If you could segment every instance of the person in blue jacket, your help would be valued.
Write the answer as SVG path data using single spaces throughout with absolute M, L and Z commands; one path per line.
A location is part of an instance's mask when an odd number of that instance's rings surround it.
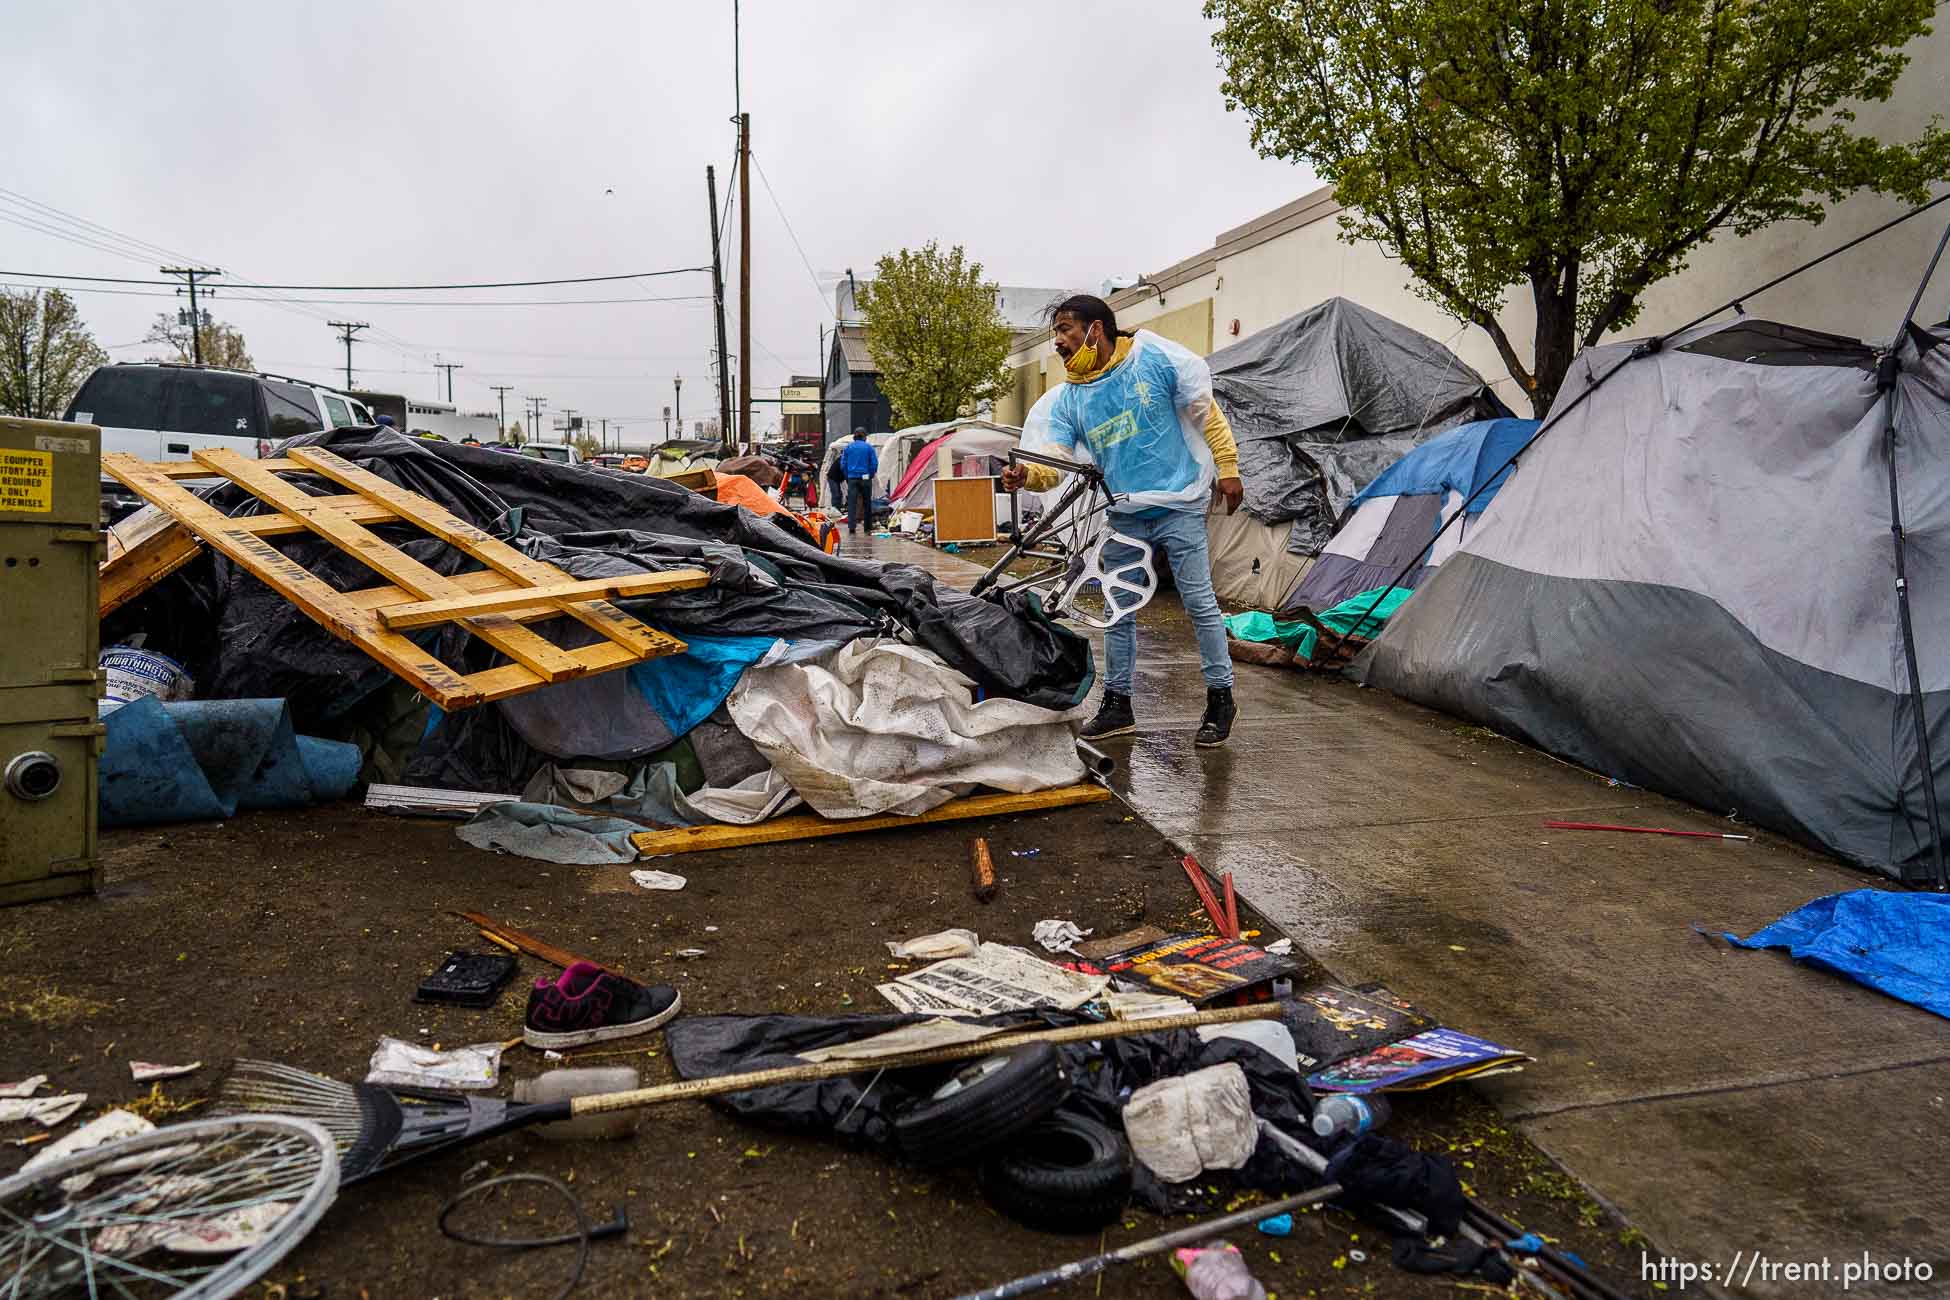
M 856 428 L 849 443 L 843 449 L 838 462 L 846 479 L 848 491 L 847 514 L 849 535 L 853 535 L 857 529 L 870 523 L 871 497 L 873 482 L 879 464 L 876 450 L 868 443 L 865 428 Z

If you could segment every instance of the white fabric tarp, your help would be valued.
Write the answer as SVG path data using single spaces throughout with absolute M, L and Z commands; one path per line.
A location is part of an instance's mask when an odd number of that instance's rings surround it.
M 812 661 L 748 669 L 726 704 L 738 728 L 814 810 L 827 817 L 848 818 L 891 813 L 918 815 L 982 784 L 1011 792 L 1028 792 L 1076 783 L 1086 775 L 1075 749 L 1073 724 L 1084 715 L 1083 705 L 1061 713 L 1002 697 L 976 701 L 974 683 L 926 650 L 889 639 L 852 641 Z

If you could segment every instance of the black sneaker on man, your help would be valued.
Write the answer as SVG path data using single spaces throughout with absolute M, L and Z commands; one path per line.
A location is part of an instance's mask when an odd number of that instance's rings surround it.
M 530 991 L 525 1017 L 523 1039 L 531 1048 L 560 1049 L 629 1036 L 653 1030 L 673 1018 L 681 1009 L 681 996 L 668 985 L 643 986 L 584 961 L 572 964 L 555 980 L 537 979 Z
M 1106 690 L 1102 698 L 1099 709 L 1094 718 L 1080 730 L 1080 737 L 1087 741 L 1094 741 L 1133 733 L 1137 730 L 1129 696 Z
M 1232 688 L 1208 688 L 1206 707 L 1194 741 L 1197 747 L 1215 747 L 1223 744 L 1229 736 L 1237 711 L 1233 698 Z

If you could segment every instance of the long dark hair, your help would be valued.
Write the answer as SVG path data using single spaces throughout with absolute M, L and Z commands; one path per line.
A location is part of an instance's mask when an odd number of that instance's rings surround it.
M 1090 323 L 1095 322 L 1100 324 L 1107 339 L 1128 336 L 1128 332 L 1118 330 L 1113 310 L 1105 300 L 1094 295 L 1076 294 L 1055 303 L 1049 310 L 1049 321 L 1053 325 L 1058 314 L 1070 314 L 1087 328 Z

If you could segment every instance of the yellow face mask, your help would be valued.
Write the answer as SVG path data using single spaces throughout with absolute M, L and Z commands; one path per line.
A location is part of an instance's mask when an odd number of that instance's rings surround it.
M 1080 380 L 1091 373 L 1097 366 L 1098 357 L 1096 347 L 1087 342 L 1079 348 L 1065 361 L 1066 371 L 1070 377 Z

